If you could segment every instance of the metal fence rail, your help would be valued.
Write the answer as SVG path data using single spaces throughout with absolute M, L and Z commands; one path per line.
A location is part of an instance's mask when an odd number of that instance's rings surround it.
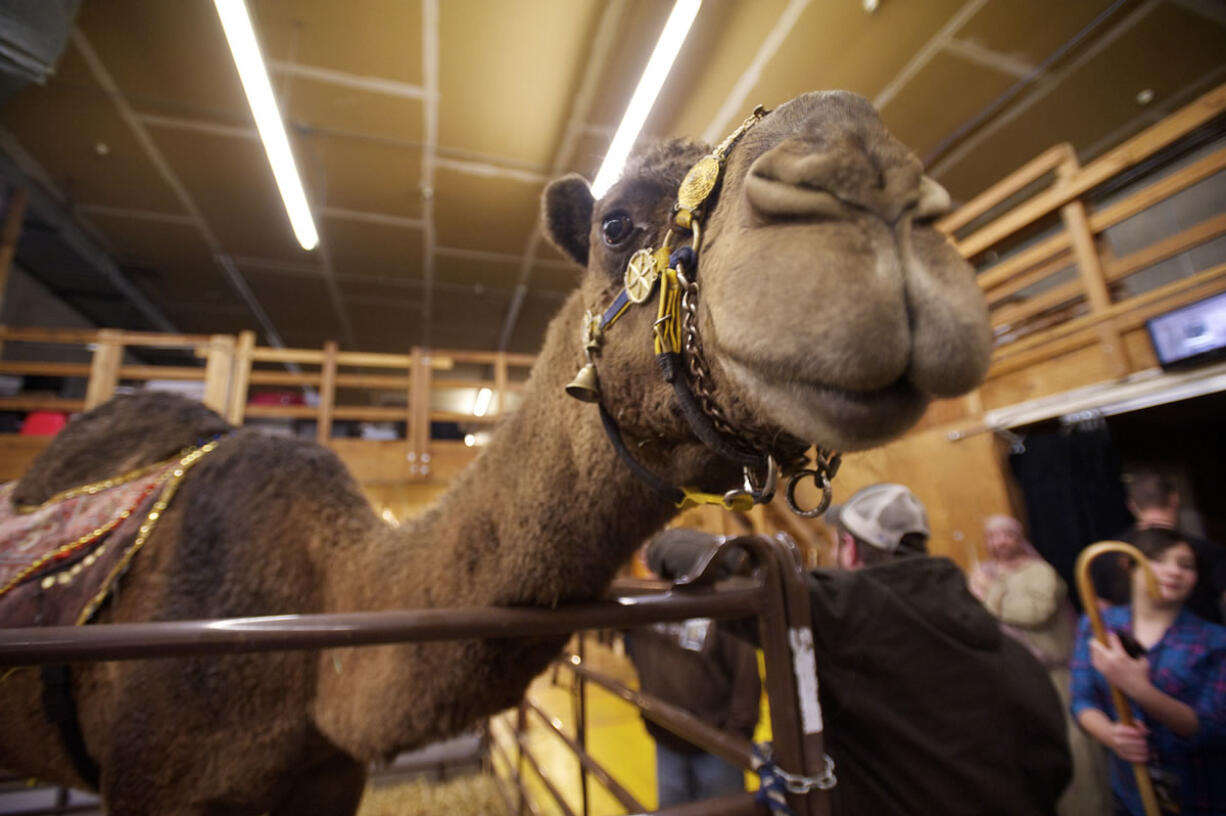
M 566 605 L 553 609 L 491 607 L 273 616 L 216 620 L 0 629 L 0 667 L 97 660 L 122 660 L 363 646 L 401 642 L 556 635 L 597 628 L 629 628 L 646 624 L 702 617 L 720 620 L 757 617 L 766 668 L 766 688 L 770 704 L 774 759 L 781 769 L 800 776 L 819 776 L 825 764 L 820 726 L 814 728 L 812 712 L 816 702 L 816 680 L 807 596 L 798 552 L 789 537 L 746 537 L 727 540 L 667 593 L 660 582 L 618 583 L 613 590 L 624 593 L 612 600 Z M 617 683 L 584 665 L 581 656 L 570 656 L 560 664 L 575 674 L 577 683 L 594 682 L 610 690 L 683 738 L 748 770 L 751 747 L 744 741 L 718 732 L 679 709 Z M 594 773 L 629 811 L 642 813 L 642 806 L 586 754 L 581 685 L 576 702 L 577 739 L 567 736 L 533 706 L 520 706 L 519 732 L 531 710 L 540 715 L 577 755 L 584 782 L 583 815 L 587 815 L 586 773 Z M 749 793 L 658 811 L 673 816 L 698 813 L 728 816 L 766 813 Z M 515 763 L 498 745 L 492 745 L 519 791 L 518 803 L 500 786 L 504 799 L 513 812 L 539 811 L 527 796 L 521 773 L 525 759 L 541 773 L 518 736 Z M 754 576 L 715 584 L 715 566 L 729 547 L 740 547 L 749 554 Z M 799 816 L 827 816 L 829 799 L 822 790 L 788 796 L 788 803 Z M 561 802 L 557 789 L 546 780 L 546 789 Z M 574 812 L 568 804 L 562 803 L 563 813 Z

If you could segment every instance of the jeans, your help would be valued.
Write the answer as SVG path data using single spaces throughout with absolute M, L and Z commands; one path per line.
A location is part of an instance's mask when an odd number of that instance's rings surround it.
M 672 750 L 656 742 L 657 788 L 660 808 L 744 791 L 744 772 L 720 758 L 703 752 L 684 754 Z

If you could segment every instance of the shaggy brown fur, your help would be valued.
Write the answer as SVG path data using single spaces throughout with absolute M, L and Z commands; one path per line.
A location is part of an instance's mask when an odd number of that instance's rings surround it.
M 628 255 L 661 239 L 677 185 L 699 148 L 674 142 L 634 163 L 623 180 L 598 202 L 575 176 L 555 183 L 544 195 L 551 238 L 571 257 L 588 260 L 588 271 L 551 326 L 519 411 L 502 423 L 494 440 L 429 513 L 397 531 L 377 519 L 336 457 L 313 444 L 237 430 L 192 472 L 102 619 L 113 622 L 490 604 L 547 606 L 598 595 L 627 556 L 676 511 L 631 476 L 605 438 L 595 408 L 564 396 L 563 387 L 583 361 L 578 332 L 584 310 L 601 311 L 615 296 Z M 904 430 L 931 396 L 973 388 L 985 371 L 988 351 L 986 313 L 970 270 L 930 227 L 918 161 L 888 135 L 866 101 L 838 93 L 801 96 L 759 123 L 731 154 L 725 185 L 709 219 L 700 259 L 700 322 L 718 400 L 734 422 L 844 449 L 872 445 Z M 261 813 L 350 816 L 360 795 L 364 762 L 448 735 L 512 703 L 562 644 L 554 638 L 523 641 L 471 641 L 219 658 L 173 659 L 80 666 L 73 677 L 87 746 L 102 768 L 102 793 L 112 813 L 148 816 Z M 657 373 L 650 345 L 654 307 L 633 309 L 609 332 L 598 363 L 604 399 L 642 463 L 670 482 L 723 491 L 739 482 L 739 474 L 694 440 Z M 72 485 L 161 458 L 222 428 L 219 418 L 172 396 L 124 397 L 71 423 L 22 482 L 19 495 L 30 502 Z M 0 687 L 0 765 L 68 784 L 79 784 L 55 732 L 42 723 L 37 672 L 23 670 Z M 634 227 L 623 242 L 606 242 L 601 224 L 626 217 Z

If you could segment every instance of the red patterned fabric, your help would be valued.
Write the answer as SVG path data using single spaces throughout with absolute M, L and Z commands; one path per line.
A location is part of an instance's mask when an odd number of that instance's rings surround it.
M 174 459 L 129 481 L 82 494 L 74 491 L 34 509 L 13 507 L 11 496 L 16 482 L 0 486 L 0 627 L 71 625 L 84 622 L 118 581 L 149 513 L 164 491 L 180 461 Z

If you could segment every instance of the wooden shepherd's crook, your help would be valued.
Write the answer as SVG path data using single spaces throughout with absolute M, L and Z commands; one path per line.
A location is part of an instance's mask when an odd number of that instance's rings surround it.
M 1151 597 L 1156 599 L 1160 597 L 1157 581 L 1147 558 L 1133 545 L 1119 541 L 1103 541 L 1090 545 L 1081 552 L 1075 564 L 1075 578 L 1082 605 L 1089 619 L 1094 636 L 1104 646 L 1108 645 L 1107 633 L 1103 623 L 1089 569 L 1092 561 L 1099 556 L 1111 552 L 1127 554 L 1143 569 L 1147 589 Z M 1146 816 L 1161 816 L 1149 774 L 1144 764 L 1133 762 L 1132 767 Z M 1130 706 L 1124 694 L 1112 684 L 1108 683 L 1119 722 L 1128 726 L 1134 723 Z

